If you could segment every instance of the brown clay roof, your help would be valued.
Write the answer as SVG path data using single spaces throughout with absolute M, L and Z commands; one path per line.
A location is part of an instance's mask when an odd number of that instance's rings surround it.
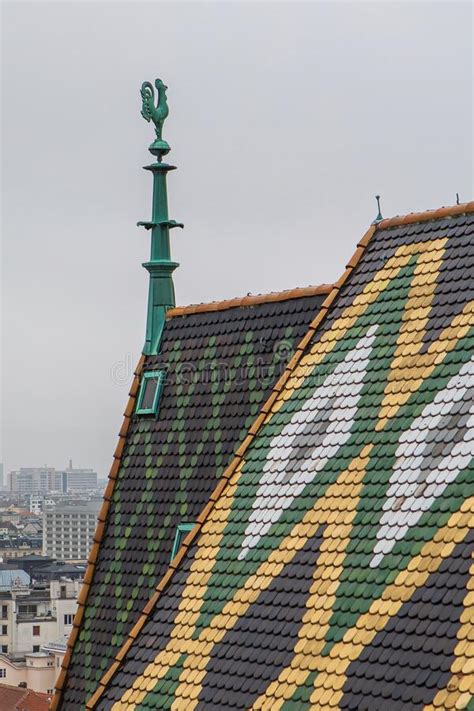
M 46 694 L 19 687 L 12 686 L 4 684 L 0 684 L 0 711 L 48 711 L 49 706 L 51 699 L 51 695 Z

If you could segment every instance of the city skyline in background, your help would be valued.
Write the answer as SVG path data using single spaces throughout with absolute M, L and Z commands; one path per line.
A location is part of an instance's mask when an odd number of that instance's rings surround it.
M 59 470 L 49 467 L 24 467 L 8 473 L 8 487 L 0 487 L 0 681 L 2 702 L 7 703 L 5 683 L 10 690 L 28 689 L 36 693 L 50 695 L 40 697 L 41 704 L 37 708 L 48 708 L 56 677 L 61 667 L 77 604 L 77 600 L 97 523 L 97 516 L 102 504 L 102 482 L 98 481 L 97 473 L 90 469 L 74 468 L 71 460 L 69 466 Z
M 151 184 L 142 166 L 150 160 L 147 148 L 154 133 L 140 116 L 140 82 L 162 76 L 168 85 L 170 112 L 163 134 L 173 148 L 168 159 L 178 167 L 169 180 L 170 216 L 185 223 L 185 231 L 172 231 L 172 254 L 181 265 L 174 275 L 178 305 L 335 281 L 352 252 L 354 244 L 376 215 L 375 194 L 381 194 L 383 216 L 451 204 L 472 196 L 472 7 L 466 3 L 258 3 L 194 4 L 142 3 L 39 3 L 3 3 L 3 145 L 4 149 L 2 435 L 1 455 L 6 473 L 22 466 L 63 466 L 69 460 L 107 476 L 133 372 L 144 340 L 148 279 L 141 265 L 149 256 L 149 236 L 134 226 L 150 216 Z
M 60 491 L 64 493 L 84 489 L 96 489 L 106 481 L 106 477 L 101 476 L 91 467 L 74 467 L 71 458 L 67 467 L 57 468 L 46 465 L 33 467 L 29 466 L 22 466 L 15 470 L 5 471 L 4 465 L 0 462 L 0 484 L 5 490 L 20 494 L 42 494 L 52 491 Z

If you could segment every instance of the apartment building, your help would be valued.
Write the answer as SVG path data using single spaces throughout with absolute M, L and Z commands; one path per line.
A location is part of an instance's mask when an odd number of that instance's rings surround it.
M 14 541 L 8 540 L 4 541 L 0 541 L 0 561 L 13 558 L 30 557 L 36 555 L 41 555 L 42 551 L 42 540 L 27 538 L 29 539 L 22 539 Z
M 0 588 L 0 682 L 16 686 L 25 682 L 30 689 L 50 694 L 65 652 L 65 643 L 70 632 L 77 605 L 76 601 L 82 581 L 63 579 L 51 580 L 48 584 L 24 584 L 13 581 L 9 589 Z
M 74 505 L 64 504 L 45 509 L 43 516 L 43 554 L 62 560 L 71 562 L 76 561 L 86 560 L 91 547 L 97 522 L 97 516 L 102 503 L 102 499 L 92 499 L 89 501 Z
M 48 584 L 22 585 L 12 585 L 9 590 L 0 591 L 0 653 L 9 655 L 14 658 L 29 653 L 38 653 L 44 645 L 70 631 L 76 608 L 76 600 L 81 584 L 80 580 L 64 580 L 53 580 Z
M 55 502 L 54 498 L 44 496 L 43 494 L 31 494 L 29 497 L 29 511 L 36 515 L 41 516 L 43 512 L 44 508 L 54 506 Z
M 60 483 L 60 479 L 58 479 L 58 473 L 54 468 L 48 467 L 23 467 L 18 470 L 9 472 L 8 478 L 10 491 L 18 495 L 19 497 L 28 496 L 35 493 L 46 493 L 56 489 Z
M 15 659 L 0 654 L 0 684 L 5 683 L 13 687 L 23 687 L 38 692 L 53 694 L 55 682 L 58 673 L 55 663 L 55 657 L 49 653 L 41 651 L 42 652 L 26 654 L 20 659 Z M 0 694 L 4 693 L 0 685 Z

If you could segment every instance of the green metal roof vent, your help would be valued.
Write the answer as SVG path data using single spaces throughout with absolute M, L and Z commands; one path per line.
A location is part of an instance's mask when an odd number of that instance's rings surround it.
M 140 92 L 142 99 L 142 116 L 149 122 L 154 122 L 156 138 L 148 149 L 158 160 L 145 168 L 153 173 L 153 187 L 152 220 L 147 222 L 137 222 L 138 226 L 142 226 L 151 231 L 151 249 L 150 260 L 143 264 L 150 276 L 147 315 L 146 336 L 143 351 L 144 355 L 154 355 L 158 353 L 167 310 L 175 306 L 175 297 L 172 273 L 179 265 L 171 260 L 169 230 L 175 227 L 183 227 L 183 224 L 169 219 L 168 213 L 167 190 L 166 180 L 168 172 L 176 167 L 162 162 L 163 156 L 170 152 L 170 145 L 162 139 L 163 124 L 169 112 L 166 95 L 167 86 L 159 79 L 155 79 L 155 87 L 149 82 L 143 82 Z M 155 107 L 155 88 L 157 93 L 157 103 Z

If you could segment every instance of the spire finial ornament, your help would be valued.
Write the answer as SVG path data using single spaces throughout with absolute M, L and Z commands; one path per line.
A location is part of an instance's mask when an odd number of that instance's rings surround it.
M 157 94 L 157 103 L 155 107 L 155 91 L 153 85 L 147 81 L 143 82 L 140 91 L 142 99 L 142 107 L 141 114 L 147 122 L 154 122 L 156 138 L 149 148 L 150 152 L 157 157 L 159 161 L 170 151 L 170 147 L 168 143 L 162 139 L 162 131 L 164 122 L 169 113 L 169 109 L 167 101 L 166 92 L 168 88 L 160 78 L 155 79 L 155 86 Z
M 374 221 L 373 220 L 373 224 L 375 224 L 383 220 L 383 217 L 381 212 L 380 201 L 380 195 L 376 195 L 375 198 L 376 198 L 378 213 Z
M 167 87 L 161 79 L 155 79 L 155 87 L 158 94 L 157 103 L 155 107 L 155 90 L 150 82 L 143 82 L 140 91 L 142 99 L 142 115 L 148 122 L 153 121 L 155 127 L 156 139 L 148 148 L 157 160 L 144 168 L 153 174 L 152 220 L 138 222 L 138 224 L 151 232 L 151 242 L 150 259 L 142 265 L 150 274 L 145 345 L 142 352 L 147 355 L 155 355 L 159 352 L 162 334 L 166 318 L 166 312 L 176 304 L 172 274 L 179 265 L 171 259 L 170 238 L 170 230 L 176 227 L 183 227 L 183 224 L 170 219 L 168 213 L 167 186 L 166 181 L 168 172 L 174 170 L 175 166 L 162 162 L 162 158 L 171 150 L 169 144 L 162 139 L 163 124 L 169 112 L 166 96 Z

